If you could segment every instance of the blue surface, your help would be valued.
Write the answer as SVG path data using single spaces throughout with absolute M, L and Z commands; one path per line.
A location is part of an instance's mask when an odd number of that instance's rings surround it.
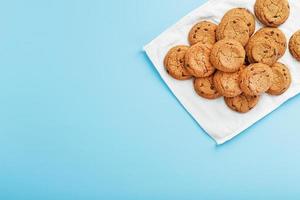
M 295 98 L 232 141 L 220 147 L 216 147 L 214 142 L 205 134 L 180 105 L 165 85 L 141 49 L 147 43 L 172 24 L 205 1 L 197 0 L 154 0 L 150 1 L 132 0 L 116 0 L 112 1 L 96 0 L 31 0 L 23 1 L 12 0 L 0 2 L 0 70 L 0 124 L 0 199 L 7 200 L 47 199 L 66 200 L 120 199 L 124 200 L 183 199 L 299 199 L 300 162 L 299 158 L 300 146 L 299 118 L 300 104 L 300 96 Z

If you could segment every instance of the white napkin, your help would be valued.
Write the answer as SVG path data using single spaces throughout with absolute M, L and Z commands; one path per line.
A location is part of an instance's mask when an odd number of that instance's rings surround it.
M 180 102 L 199 124 L 218 144 L 222 144 L 231 139 L 270 113 L 288 100 L 296 95 L 300 92 L 300 63 L 295 60 L 290 54 L 288 50 L 284 56 L 280 61 L 288 66 L 291 71 L 292 77 L 292 84 L 288 91 L 282 95 L 277 97 L 264 94 L 260 100 L 259 104 L 251 111 L 245 114 L 241 114 L 234 112 L 228 108 L 222 98 L 213 101 L 204 99 L 200 97 L 194 92 L 192 80 L 184 81 L 178 81 L 169 76 L 164 69 L 163 60 L 168 50 L 175 45 L 188 44 L 188 33 L 192 26 L 198 22 L 204 20 L 208 20 L 218 24 L 225 12 L 232 8 L 239 7 L 243 7 L 248 9 L 253 12 L 255 0 L 211 0 L 201 6 L 184 17 L 143 48 L 163 79 Z M 290 0 L 291 13 L 287 22 L 279 27 L 286 35 L 287 39 L 291 37 L 293 33 L 300 29 L 300 2 L 297 0 Z M 256 29 L 262 28 L 261 24 L 257 23 Z

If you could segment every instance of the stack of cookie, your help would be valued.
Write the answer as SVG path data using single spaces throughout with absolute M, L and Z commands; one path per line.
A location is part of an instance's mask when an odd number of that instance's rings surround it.
M 197 94 L 202 97 L 208 99 L 215 99 L 223 96 L 228 107 L 235 111 L 242 113 L 246 113 L 256 106 L 259 100 L 261 94 L 266 93 L 273 95 L 281 95 L 288 89 L 291 83 L 291 75 L 288 67 L 277 61 L 285 54 L 287 47 L 287 41 L 283 32 L 277 28 L 287 20 L 290 12 L 289 5 L 287 0 L 257 0 L 254 7 L 256 17 L 260 22 L 266 26 L 255 33 L 255 17 L 251 12 L 244 8 L 235 8 L 228 11 L 223 17 L 219 25 L 206 21 L 199 22 L 192 28 L 188 36 L 190 46 L 181 45 L 170 49 L 165 58 L 164 64 L 168 73 L 174 78 L 180 80 L 185 80 L 194 78 L 194 87 Z M 290 51 L 294 57 L 300 61 L 300 30 L 291 39 L 289 45 Z

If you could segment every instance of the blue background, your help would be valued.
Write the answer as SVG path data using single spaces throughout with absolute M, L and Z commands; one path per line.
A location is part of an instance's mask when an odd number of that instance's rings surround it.
M 137 199 L 264 199 L 299 199 L 300 162 L 299 158 L 300 146 L 299 118 L 300 104 L 300 96 L 295 98 L 233 140 L 219 147 L 207 136 L 180 105 L 162 81 L 150 62 L 142 51 L 143 46 L 187 13 L 206 1 L 198 0 L 154 0 L 150 1 L 132 0 L 116 0 L 112 1 L 96 0 L 2 0 L 0 4 L 0 167 L 0 199 L 6 200 L 49 199 L 69 200 L 86 199 Z

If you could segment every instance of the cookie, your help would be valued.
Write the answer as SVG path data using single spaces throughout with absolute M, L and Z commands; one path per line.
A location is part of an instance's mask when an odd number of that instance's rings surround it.
M 230 10 L 224 15 L 223 20 L 226 20 L 232 18 L 239 18 L 243 21 L 245 22 L 249 29 L 249 36 L 250 36 L 255 32 L 255 28 L 256 24 L 255 21 L 255 17 L 248 9 L 244 8 L 235 8 Z
M 185 67 L 185 54 L 189 48 L 190 47 L 181 45 L 182 46 L 178 46 L 171 48 L 165 57 L 164 61 L 164 65 L 168 74 L 169 74 L 174 78 L 178 80 L 186 80 L 191 78 L 192 77 Z
M 207 77 L 213 74 L 215 70 L 213 66 L 210 61 L 209 56 L 211 52 L 212 45 L 208 44 L 197 43 L 188 49 L 185 56 L 185 65 L 188 72 L 195 77 L 200 78 Z
M 271 65 L 275 63 L 278 59 L 278 49 L 275 42 L 272 41 L 268 42 L 263 38 L 255 37 L 254 37 L 250 39 L 248 44 L 246 48 L 247 57 L 249 62 L 252 63 L 263 63 L 269 65 Z
M 246 24 L 240 17 L 233 16 L 235 17 L 228 18 L 228 17 L 222 19 L 221 22 L 218 27 L 216 33 L 217 40 L 228 39 L 233 39 L 238 41 L 244 46 L 246 45 L 249 39 L 250 35 L 249 27 L 247 26 L 247 22 Z
M 194 88 L 197 94 L 202 97 L 208 99 L 215 99 L 220 97 L 221 96 L 216 89 L 213 82 L 213 76 L 208 76 L 210 77 L 200 78 L 196 78 L 194 81 Z
M 258 37 L 263 37 L 269 42 L 274 41 L 276 44 L 278 48 L 278 59 L 282 57 L 286 51 L 287 47 L 287 40 L 284 33 L 279 29 L 278 28 L 274 28 L 264 27 L 266 28 L 262 28 L 258 31 L 257 32 Z
M 272 95 L 280 95 L 284 93 L 290 87 L 291 83 L 291 75 L 289 70 L 284 64 L 280 63 L 276 63 L 272 65 L 271 68 L 273 72 L 273 78 L 271 88 L 266 92 Z
M 269 65 L 270 65 L 274 64 L 277 60 L 283 56 L 286 50 L 286 38 L 282 31 L 277 28 L 262 28 L 253 35 L 250 39 L 246 47 L 246 51 L 249 63 L 263 63 Z
M 260 97 L 258 96 L 251 96 L 243 94 L 240 95 L 235 97 L 224 97 L 225 103 L 226 103 L 228 107 L 237 112 L 242 113 L 246 113 L 248 112 L 256 106 L 259 101 Z
M 257 64 L 252 64 L 249 66 L 241 70 L 240 77 L 240 87 L 245 94 L 248 95 L 252 96 L 259 95 L 267 91 L 271 87 L 272 83 L 273 73 L 271 68 L 267 65 L 260 63 L 255 63 Z
M 290 9 L 289 4 L 287 0 L 256 0 L 256 2 L 254 8 L 255 14 L 259 21 L 265 25 L 271 27 L 277 27 L 285 22 L 288 18 L 290 13 Z
M 300 30 L 293 34 L 293 35 L 290 39 L 289 44 L 289 48 L 290 52 L 294 58 L 298 60 L 299 62 L 300 60 Z
M 213 45 L 216 41 L 216 33 L 217 25 L 211 22 L 205 21 L 203 21 L 199 23 L 195 24 L 189 33 L 188 39 L 190 44 L 193 45 L 199 42 L 207 44 L 208 43 Z
M 238 41 L 230 39 L 224 39 L 219 41 L 213 46 L 210 57 L 210 60 L 213 66 L 219 70 L 225 72 L 234 72 L 238 71 L 241 66 L 243 66 L 245 59 L 245 55 L 246 55 L 245 51 L 243 47 Z
M 214 76 L 214 85 L 216 89 L 222 96 L 227 97 L 234 97 L 239 95 L 243 92 L 242 91 L 239 85 L 239 72 L 229 73 L 224 72 L 220 71 L 217 71 Z

